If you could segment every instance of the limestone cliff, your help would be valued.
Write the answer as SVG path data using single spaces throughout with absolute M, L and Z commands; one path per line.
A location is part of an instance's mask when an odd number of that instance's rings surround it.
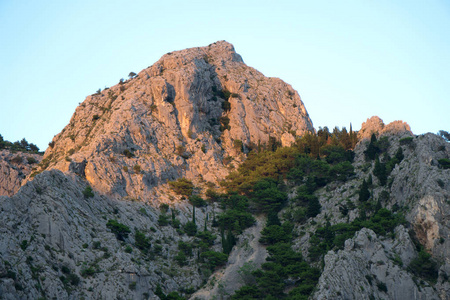
M 56 169 L 75 172 L 85 177 L 95 189 L 104 193 L 121 197 L 127 196 L 144 200 L 152 199 L 152 188 L 168 181 L 184 176 L 200 185 L 206 181 L 216 182 L 226 176 L 233 160 L 238 164 L 243 158 L 240 152 L 247 152 L 261 143 L 267 143 L 270 137 L 288 145 L 294 141 L 294 137 L 308 131 L 314 131 L 311 120 L 298 94 L 291 86 L 276 78 L 268 78 L 245 64 L 232 45 L 223 40 L 205 47 L 187 49 L 166 54 L 158 62 L 126 81 L 122 81 L 117 85 L 90 96 L 77 108 L 69 124 L 53 140 L 45 154 L 42 169 Z
M 8 196 L 12 196 L 18 191 L 21 186 L 23 180 L 32 172 L 33 168 L 37 168 L 37 164 L 41 161 L 42 157 L 41 155 L 21 152 L 12 152 L 8 150 L 2 150 L 0 153 L 0 195 Z

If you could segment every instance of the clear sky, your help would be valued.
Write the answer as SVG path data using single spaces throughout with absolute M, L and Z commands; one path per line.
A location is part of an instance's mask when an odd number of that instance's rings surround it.
M 138 72 L 154 63 L 165 53 L 191 47 L 204 46 L 219 40 L 226 40 L 233 44 L 246 63 L 270 77 L 278 77 L 290 84 L 299 92 L 315 126 L 348 127 L 350 122 L 356 130 L 369 116 L 378 115 L 387 123 L 397 119 L 408 122 L 415 134 L 450 129 L 450 2 L 446 0 L 438 1 L 351 0 L 347 1 L 247 1 L 167 1 L 138 0 L 128 1 L 100 0 L 54 1 L 0 0 L 0 133 L 6 140 L 15 141 L 25 137 L 45 151 L 52 138 L 64 128 L 79 103 L 98 89 L 117 84 L 121 78 L 126 78 L 130 71 Z

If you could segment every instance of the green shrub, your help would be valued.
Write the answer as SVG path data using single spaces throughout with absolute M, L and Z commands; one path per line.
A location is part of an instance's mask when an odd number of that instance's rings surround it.
M 135 156 L 134 155 L 129 149 L 125 149 L 123 152 L 123 153 L 127 158 L 131 158 Z
M 135 281 L 131 282 L 129 285 L 129 289 L 131 290 L 135 290 L 136 288 L 137 282 Z
M 139 164 L 136 164 L 133 168 L 133 169 L 137 175 L 138 174 L 141 173 L 141 168 Z
M 128 226 L 124 225 L 125 224 L 119 223 L 117 220 L 111 219 L 107 221 L 106 227 L 108 228 L 112 231 L 111 232 L 115 234 L 117 239 L 123 241 L 124 241 L 125 238 L 128 238 L 129 233 L 131 232 Z
M 213 270 L 218 267 L 222 266 L 226 263 L 228 259 L 228 255 L 225 254 L 225 253 L 213 251 L 208 251 L 204 252 L 200 255 L 202 259 L 205 259 L 207 264 L 211 270 Z
M 94 197 L 94 193 L 92 187 L 88 186 L 82 191 L 84 192 L 82 192 L 85 198 L 90 198 Z
M 23 161 L 23 159 L 20 155 L 16 155 L 15 157 L 11 159 L 11 162 L 17 164 L 21 164 Z
M 387 293 L 387 287 L 385 283 L 378 281 L 380 282 L 376 282 L 378 283 L 376 284 L 379 290 L 384 292 Z
M 430 254 L 428 253 L 422 248 L 419 252 L 419 256 L 413 259 L 409 265 L 409 270 L 415 275 L 435 283 L 438 277 L 438 264 L 432 259 Z
M 88 268 L 86 268 L 81 270 L 81 276 L 85 278 L 93 275 L 97 272 L 96 271 L 92 266 Z
M 27 156 L 27 160 L 28 164 L 33 164 L 37 163 L 37 160 L 33 157 L 29 156 L 28 158 Z
M 184 226 L 184 230 L 188 236 L 195 236 L 197 232 L 197 225 L 192 221 L 188 221 Z
M 412 145 L 413 141 L 413 137 L 406 137 L 399 140 L 400 145 L 408 145 L 408 146 Z
M 158 225 L 163 226 L 167 226 L 169 224 L 169 220 L 170 220 L 168 216 L 166 214 L 162 213 L 159 216 L 158 221 Z
M 180 195 L 189 196 L 191 196 L 193 192 L 194 188 L 194 184 L 189 180 L 183 177 L 184 178 L 180 178 L 176 181 L 169 181 L 169 185 L 174 192 Z
M 184 252 L 183 251 L 179 251 L 175 257 L 174 258 L 177 263 L 181 266 L 185 266 L 187 263 L 187 258 Z
M 438 161 L 440 165 L 443 169 L 449 169 L 450 167 L 450 159 L 443 158 L 445 159 L 439 159 Z
M 192 195 L 189 197 L 189 201 L 193 206 L 198 207 L 203 207 L 207 205 L 206 201 L 204 199 L 197 195 Z

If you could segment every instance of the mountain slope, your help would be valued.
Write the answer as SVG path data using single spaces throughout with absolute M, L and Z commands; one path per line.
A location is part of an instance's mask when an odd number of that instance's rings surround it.
M 155 199 L 153 187 L 184 176 L 201 186 L 207 181 L 215 183 L 225 177 L 228 172 L 227 166 L 235 159 L 238 164 L 243 158 L 242 153 L 268 142 L 270 137 L 288 146 L 294 141 L 294 137 L 308 131 L 314 131 L 312 123 L 298 94 L 291 86 L 276 78 L 267 78 L 253 68 L 246 66 L 231 44 L 221 41 L 205 47 L 187 49 L 166 54 L 158 62 L 126 81 L 89 97 L 77 108 L 69 124 L 53 140 L 45 154 L 42 170 L 56 168 L 65 172 L 72 171 L 84 176 L 96 190 L 118 197 L 130 197 L 145 200 Z

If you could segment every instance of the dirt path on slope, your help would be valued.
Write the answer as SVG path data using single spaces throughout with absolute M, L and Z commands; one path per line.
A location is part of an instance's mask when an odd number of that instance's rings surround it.
M 256 218 L 256 224 L 244 231 L 242 235 L 239 236 L 239 241 L 230 254 L 227 265 L 223 268 L 213 273 L 210 277 L 207 284 L 201 289 L 192 295 L 190 299 L 226 299 L 244 284 L 244 278 L 239 272 L 246 262 L 256 269 L 258 269 L 265 260 L 268 254 L 265 247 L 261 246 L 259 242 L 261 235 L 261 231 L 265 224 L 267 218 L 260 216 Z

